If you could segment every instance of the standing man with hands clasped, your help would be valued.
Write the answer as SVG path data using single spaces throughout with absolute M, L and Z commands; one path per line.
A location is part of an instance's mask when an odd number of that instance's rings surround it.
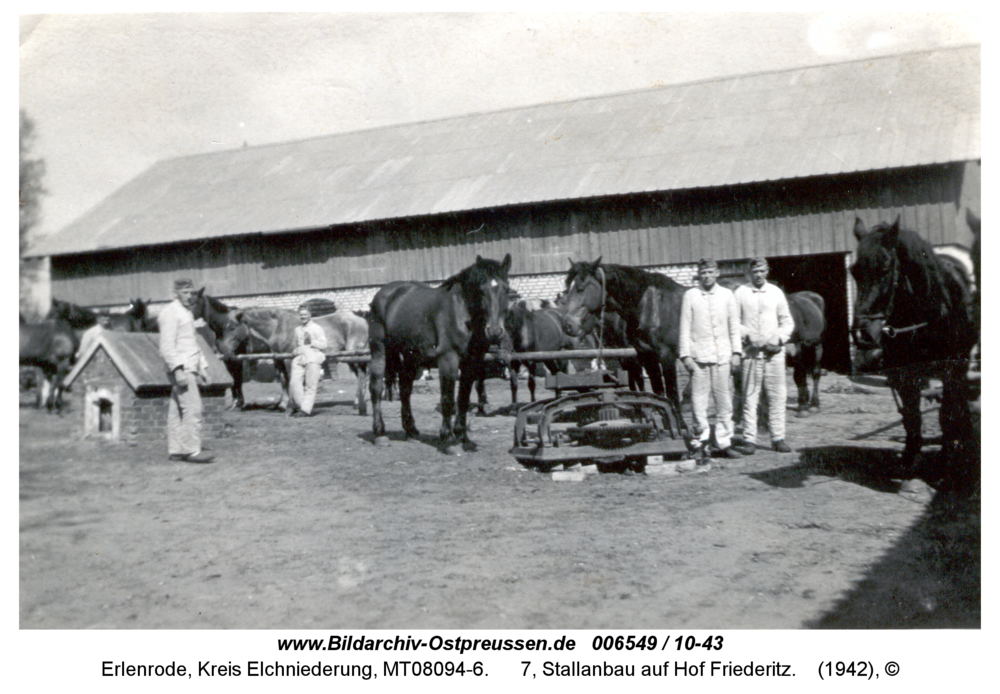
M 196 463 L 210 463 L 214 458 L 202 451 L 200 428 L 201 428 L 202 404 L 198 385 L 207 383 L 207 362 L 198 345 L 196 337 L 195 320 L 191 312 L 196 300 L 193 282 L 187 278 L 174 281 L 174 300 L 165 307 L 158 317 L 160 336 L 159 348 L 162 356 L 165 360 L 172 389 L 168 408 L 167 431 L 169 460 Z
M 719 273 L 717 263 L 711 259 L 702 259 L 698 265 L 698 284 L 683 295 L 679 331 L 679 357 L 691 375 L 692 405 L 701 461 L 706 463 L 711 432 L 708 419 L 708 401 L 711 393 L 715 404 L 715 438 L 721 454 L 729 458 L 741 458 L 741 454 L 732 447 L 733 422 L 731 382 L 731 369 L 740 369 L 741 351 L 741 334 L 737 305 L 732 291 L 717 284 Z
M 767 282 L 769 267 L 766 258 L 758 257 L 751 262 L 750 270 L 751 284 L 738 287 L 735 294 L 740 313 L 741 331 L 745 343 L 742 370 L 743 403 L 742 418 L 744 444 L 737 448 L 744 454 L 753 454 L 756 448 L 758 402 L 762 387 L 766 392 L 768 403 L 768 425 L 773 449 L 780 453 L 788 453 L 792 451 L 785 441 L 786 389 L 786 371 L 784 346 L 791 337 L 794 325 L 785 294 L 779 287 Z
M 290 374 L 291 416 L 302 417 L 312 416 L 312 411 L 326 356 L 323 352 L 328 346 L 326 334 L 322 327 L 312 320 L 311 309 L 304 303 L 298 310 L 300 324 L 294 331 L 296 346 L 294 350 Z

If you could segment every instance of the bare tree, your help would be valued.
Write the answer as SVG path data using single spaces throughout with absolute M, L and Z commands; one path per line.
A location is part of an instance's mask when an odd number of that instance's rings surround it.
M 22 108 L 20 112 L 20 169 L 19 192 L 20 249 L 22 253 L 26 248 L 28 234 L 33 226 L 39 221 L 40 199 L 46 192 L 42 184 L 42 179 L 45 173 L 45 160 L 29 158 L 35 135 L 35 125 Z
M 24 110 L 20 110 L 20 149 L 19 156 L 20 170 L 19 193 L 19 230 L 20 236 L 19 253 L 23 254 L 28 244 L 29 233 L 39 220 L 41 197 L 47 192 L 41 182 L 45 173 L 45 160 L 30 157 L 35 135 L 35 126 Z M 29 317 L 39 317 L 35 315 L 45 310 L 36 304 L 47 303 L 47 292 L 38 297 L 40 273 L 47 265 L 46 259 L 21 258 L 19 264 L 20 286 L 20 304 L 21 312 Z

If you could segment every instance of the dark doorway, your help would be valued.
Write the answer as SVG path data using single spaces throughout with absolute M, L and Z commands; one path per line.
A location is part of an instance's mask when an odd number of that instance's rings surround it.
M 826 315 L 827 327 L 824 339 L 823 365 L 826 369 L 844 374 L 851 374 L 851 362 L 849 332 L 847 272 L 845 254 L 841 253 L 767 258 L 770 268 L 769 279 L 788 293 L 803 291 L 812 291 L 821 295 L 826 303 Z

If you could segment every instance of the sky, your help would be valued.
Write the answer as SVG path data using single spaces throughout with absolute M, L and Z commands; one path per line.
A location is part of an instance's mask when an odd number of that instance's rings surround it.
M 33 233 L 42 236 L 62 228 L 161 159 L 369 128 L 654 87 L 739 74 L 842 61 L 941 46 L 979 44 L 981 17 L 970 13 L 638 13 L 276 13 L 19 15 L 19 106 L 36 125 L 31 157 L 44 159 L 46 171 L 40 221 Z

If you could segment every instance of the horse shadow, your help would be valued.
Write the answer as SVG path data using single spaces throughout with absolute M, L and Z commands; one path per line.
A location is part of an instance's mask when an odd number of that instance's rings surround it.
M 939 483 L 936 491 L 919 518 L 889 549 L 870 566 L 861 580 L 825 613 L 803 624 L 804 628 L 823 629 L 981 628 L 981 564 L 980 493 L 978 487 L 970 490 Z M 801 450 L 800 462 L 793 465 L 747 475 L 774 487 L 795 488 L 816 483 L 806 481 L 813 474 L 829 475 L 884 493 L 898 494 L 906 478 L 898 449 L 826 446 Z M 939 451 L 921 452 L 925 467 L 942 468 L 949 464 Z
M 803 488 L 808 478 L 816 474 L 837 478 L 884 493 L 897 493 L 906 476 L 897 451 L 890 449 L 853 446 L 824 446 L 800 449 L 800 459 L 795 465 L 747 474 L 752 478 L 774 487 L 783 488 Z
M 268 401 L 252 402 L 246 401 L 241 409 L 245 412 L 250 411 L 259 411 L 282 412 L 279 403 L 276 401 Z
M 892 629 L 915 628 L 951 629 L 981 629 L 981 544 L 979 495 L 945 490 L 937 493 L 917 522 L 871 567 L 853 589 L 823 615 L 802 625 L 813 629 Z
M 442 447 L 442 442 L 440 436 L 435 434 L 420 433 L 418 437 L 407 436 L 403 431 L 387 431 L 383 436 L 389 440 L 390 444 L 411 443 L 419 443 L 433 448 L 443 455 L 450 455 Z M 357 438 L 375 447 L 375 436 L 372 431 L 358 433 Z M 460 443 L 463 453 L 477 452 L 479 445 L 472 441 L 468 441 Z

